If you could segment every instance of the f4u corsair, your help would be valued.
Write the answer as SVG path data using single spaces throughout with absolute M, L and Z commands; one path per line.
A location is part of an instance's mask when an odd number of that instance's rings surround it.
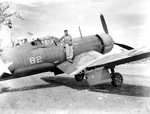
M 19 78 L 35 74 L 49 71 L 54 72 L 55 75 L 66 73 L 69 75 L 73 75 L 77 81 L 82 81 L 85 77 L 90 85 L 96 85 L 107 81 L 111 81 L 112 85 L 116 87 L 121 85 L 123 83 L 123 79 L 122 75 L 114 70 L 115 66 L 126 63 L 146 58 L 150 56 L 150 49 L 146 48 L 135 49 L 129 46 L 119 43 L 115 43 L 110 35 L 109 35 L 106 23 L 103 15 L 101 13 L 100 18 L 105 33 L 82 37 L 77 38 L 73 39 L 74 53 L 74 58 L 73 63 L 69 63 L 66 59 L 65 49 L 61 43 L 58 38 L 53 37 L 48 41 L 52 43 L 46 44 L 45 41 L 37 39 L 37 40 L 20 45 L 16 47 L 5 50 L 0 53 L 0 81 L 8 80 L 10 79 Z M 117 54 L 109 55 L 103 55 L 109 52 L 113 49 L 114 44 L 126 49 L 128 50 Z

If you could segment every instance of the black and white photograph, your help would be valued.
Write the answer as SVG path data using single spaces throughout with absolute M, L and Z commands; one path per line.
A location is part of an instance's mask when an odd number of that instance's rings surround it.
M 0 114 L 150 114 L 150 31 L 150 0 L 0 0 Z

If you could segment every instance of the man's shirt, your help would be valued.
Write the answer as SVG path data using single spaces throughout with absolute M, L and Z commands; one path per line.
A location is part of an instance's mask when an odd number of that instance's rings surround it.
M 64 43 L 66 44 L 66 43 L 70 45 L 72 45 L 72 39 L 71 35 L 67 34 L 69 35 L 66 35 L 62 36 L 60 40 L 63 40 Z

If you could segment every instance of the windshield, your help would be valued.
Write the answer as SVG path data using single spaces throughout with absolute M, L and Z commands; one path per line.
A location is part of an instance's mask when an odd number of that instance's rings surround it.
M 51 36 L 48 36 L 40 39 L 43 45 L 48 46 L 56 46 L 59 41 L 59 39 L 55 37 Z

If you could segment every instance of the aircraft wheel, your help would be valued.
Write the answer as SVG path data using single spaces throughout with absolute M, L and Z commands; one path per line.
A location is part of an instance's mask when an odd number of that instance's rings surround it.
M 83 72 L 80 73 L 76 75 L 75 76 L 76 81 L 82 81 L 84 78 L 85 73 Z
M 111 82 L 114 87 L 118 87 L 122 85 L 123 81 L 123 78 L 121 74 L 117 72 L 112 74 L 111 73 L 112 81 Z

